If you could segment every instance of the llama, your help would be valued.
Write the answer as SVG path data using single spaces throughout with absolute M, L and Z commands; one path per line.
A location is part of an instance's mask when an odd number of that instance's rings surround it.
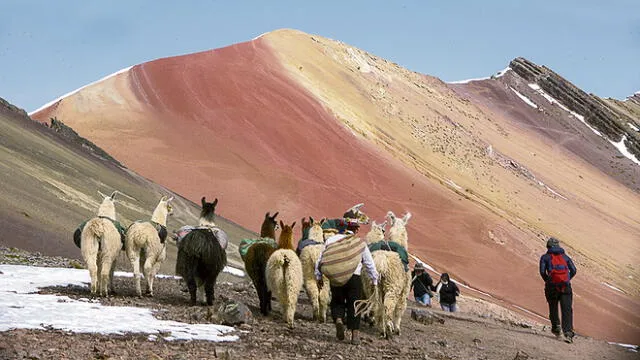
M 260 310 L 263 315 L 268 315 L 271 309 L 271 291 L 267 288 L 266 271 L 267 262 L 272 253 L 276 250 L 275 233 L 278 225 L 276 219 L 278 212 L 271 216 L 268 211 L 265 215 L 261 228 L 261 239 L 243 239 L 239 247 L 240 252 L 245 266 L 245 270 L 251 279 L 258 295 L 260 304 Z M 246 247 L 246 255 L 243 255 L 243 251 Z
M 300 250 L 300 259 L 302 267 L 304 287 L 313 307 L 313 319 L 323 323 L 326 322 L 326 315 L 330 297 L 329 286 L 324 286 L 319 289 L 315 276 L 315 267 L 322 251 L 324 242 L 322 225 L 324 219 L 319 222 L 310 217 L 308 236 L 305 241 L 309 240 L 310 242 Z M 328 284 L 329 280 L 323 275 L 324 284 Z
M 400 327 L 403 314 L 407 306 L 407 298 L 410 287 L 410 274 L 405 267 L 399 252 L 387 250 L 373 250 L 372 256 L 379 275 L 378 286 L 378 297 L 374 311 L 374 317 L 380 331 L 385 337 L 390 338 L 394 333 L 400 336 Z M 405 226 L 412 214 L 407 213 L 404 218 L 398 219 L 390 210 L 388 216 L 391 221 L 392 226 L 389 231 L 389 242 L 399 243 L 405 251 L 408 243 Z M 371 247 L 378 243 L 384 234 L 379 225 L 374 225 L 367 237 L 367 241 Z M 371 294 L 373 289 L 370 279 L 363 279 L 365 294 Z
M 295 222 L 289 226 L 280 221 L 281 233 L 278 242 L 278 249 L 269 258 L 267 262 L 266 271 L 267 286 L 269 290 L 273 292 L 281 305 L 283 310 L 283 316 L 289 328 L 293 328 L 293 322 L 299 294 L 303 284 L 302 266 L 300 260 L 294 251 L 293 240 L 293 229 Z
M 389 230 L 389 239 L 401 245 L 408 251 L 408 237 L 406 229 L 406 225 L 411 217 L 412 215 L 409 211 L 399 220 L 392 211 L 388 211 L 387 216 L 389 222 L 391 226 Z
M 113 292 L 113 274 L 118 254 L 121 248 L 121 235 L 114 223 L 116 218 L 114 202 L 117 191 L 115 191 L 109 196 L 103 195 L 103 200 L 98 210 L 97 216 L 91 219 L 86 223 L 81 231 L 80 247 L 82 256 L 89 271 L 91 282 L 91 294 L 94 295 L 109 296 L 110 291 Z
M 153 283 L 157 272 L 166 258 L 166 239 L 167 233 L 166 228 L 167 216 L 173 213 L 173 209 L 169 203 L 173 200 L 173 197 L 168 198 L 163 196 L 154 210 L 150 221 L 136 221 L 128 228 L 125 241 L 126 252 L 133 268 L 137 296 L 142 296 L 140 277 L 141 256 L 144 261 L 143 270 L 144 276 L 147 281 L 147 294 L 153 297 Z
M 212 306 L 214 298 L 214 288 L 218 275 L 225 268 L 227 261 L 227 257 L 222 245 L 217 236 L 212 229 L 215 225 L 214 220 L 215 212 L 215 208 L 218 202 L 217 197 L 212 203 L 206 202 L 206 197 L 201 198 L 202 208 L 199 221 L 200 228 L 193 229 L 178 242 L 178 252 L 176 264 L 176 274 L 180 275 L 186 282 L 190 295 L 191 305 L 196 305 L 197 289 L 204 287 L 204 291 L 206 298 L 206 305 Z

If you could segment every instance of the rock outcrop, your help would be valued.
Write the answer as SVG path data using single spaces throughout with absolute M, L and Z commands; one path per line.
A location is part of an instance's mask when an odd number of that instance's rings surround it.
M 626 124 L 631 123 L 640 124 L 640 119 L 609 105 L 606 101 L 592 94 L 588 94 L 564 78 L 545 66 L 540 66 L 522 57 L 518 57 L 510 62 L 509 67 L 519 75 L 531 83 L 536 83 L 547 93 L 575 112 L 583 116 L 586 122 L 607 136 L 611 141 L 618 142 L 626 136 L 625 145 L 631 153 L 640 158 L 640 134 Z M 636 94 L 631 101 L 640 103 L 640 95 Z

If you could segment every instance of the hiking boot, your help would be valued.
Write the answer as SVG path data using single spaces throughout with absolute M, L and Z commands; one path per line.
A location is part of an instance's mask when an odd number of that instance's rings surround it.
M 359 330 L 352 330 L 352 333 L 351 344 L 356 345 L 360 345 L 361 341 L 360 339 Z
M 564 340 L 565 342 L 570 344 L 573 343 L 573 339 L 574 335 L 573 333 L 567 333 L 566 335 L 565 333 L 565 338 Z
M 342 319 L 338 318 L 336 321 L 336 336 L 338 340 L 344 340 L 345 338 L 344 329 L 344 325 L 342 321 Z
M 562 341 L 562 334 L 558 333 L 555 333 L 554 335 L 556 339 L 556 340 L 561 341 Z

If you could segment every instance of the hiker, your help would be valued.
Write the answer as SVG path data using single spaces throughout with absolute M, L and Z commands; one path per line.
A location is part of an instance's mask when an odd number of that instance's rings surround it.
M 572 343 L 574 335 L 573 326 L 572 299 L 572 290 L 570 281 L 576 274 L 577 270 L 572 260 L 565 253 L 564 249 L 560 247 L 559 240 L 551 236 L 546 243 L 547 251 L 540 259 L 539 271 L 540 275 L 545 282 L 545 297 L 549 307 L 549 316 L 552 326 L 552 332 L 560 341 L 561 337 L 561 329 L 567 343 Z M 560 320 L 558 314 L 558 303 L 560 306 L 562 321 L 562 325 L 560 328 Z
M 439 302 L 442 310 L 449 312 L 457 312 L 456 297 L 460 295 L 460 292 L 458 287 L 450 278 L 448 273 L 443 273 L 440 278 L 435 290 L 439 297 Z
M 345 336 L 344 331 L 345 322 L 348 330 L 351 330 L 351 343 L 355 345 L 360 344 L 359 330 L 361 317 L 355 314 L 355 302 L 362 299 L 362 290 L 361 273 L 363 266 L 372 280 L 373 285 L 377 286 L 378 276 L 371 253 L 362 240 L 351 235 L 357 234 L 360 226 L 358 222 L 346 217 L 343 223 L 345 227 L 338 229 L 338 233 L 328 238 L 317 262 L 315 271 L 316 279 L 320 288 L 325 286 L 322 279 L 323 274 L 330 279 L 331 300 L 330 304 L 331 314 L 336 327 L 336 336 L 338 340 L 344 340 Z M 342 244 L 352 249 L 360 245 L 362 250 L 349 259 L 345 259 L 345 252 L 336 248 Z M 330 273 L 335 268 L 339 269 L 335 277 Z M 324 257 L 332 261 L 323 262 Z M 345 264 L 341 269 L 340 264 Z M 347 270 L 341 272 L 343 268 Z M 335 257 L 334 261 L 331 256 Z M 351 243 L 346 243 L 351 240 Z
M 433 285 L 433 281 L 430 275 L 426 272 L 423 263 L 417 263 L 414 267 L 412 274 L 412 278 L 411 287 L 413 290 L 415 301 L 420 304 L 431 308 L 431 298 L 433 295 L 431 291 L 434 289 Z

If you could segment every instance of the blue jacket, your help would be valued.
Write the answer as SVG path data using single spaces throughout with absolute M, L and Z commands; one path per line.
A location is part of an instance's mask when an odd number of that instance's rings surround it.
M 551 254 L 562 254 L 567 264 L 569 270 L 569 274 L 570 280 L 576 275 L 577 271 L 575 266 L 571 258 L 566 255 L 564 250 L 560 247 L 551 247 L 545 254 L 541 256 L 540 261 L 539 268 L 539 272 L 542 279 L 547 283 L 550 279 L 550 273 L 552 269 L 551 260 Z

